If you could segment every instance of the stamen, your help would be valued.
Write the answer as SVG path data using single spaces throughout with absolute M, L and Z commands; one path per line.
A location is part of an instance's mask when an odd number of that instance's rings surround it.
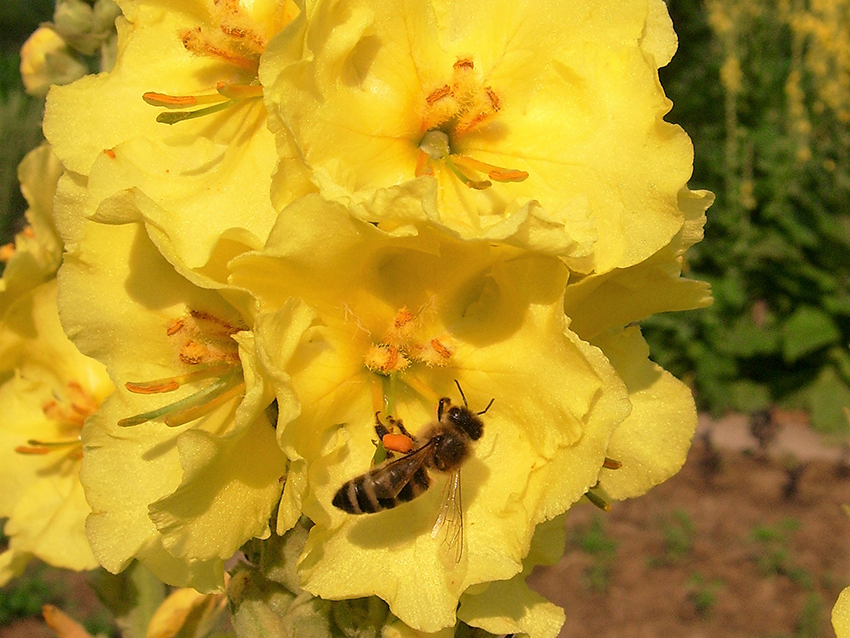
M 16 249 L 14 243 L 8 243 L 0 246 L 0 262 L 8 262 L 15 253 Z
M 219 103 L 229 98 L 220 93 L 205 95 L 173 96 L 155 92 L 147 92 L 142 95 L 144 101 L 151 106 L 163 107 L 171 109 L 183 108 L 207 104 Z
M 195 110 L 185 110 L 161 113 L 157 116 L 156 121 L 161 123 L 172 124 L 209 115 L 229 108 L 245 101 L 261 99 L 263 95 L 263 86 L 256 84 L 234 84 L 219 82 L 216 86 L 217 93 L 202 95 L 175 96 L 154 92 L 148 92 L 142 95 L 144 101 L 150 105 L 170 109 L 183 109 L 196 106 L 209 105 Z
M 526 180 L 529 174 L 524 171 L 513 169 L 506 169 L 471 158 L 463 155 L 453 154 L 452 158 L 455 163 L 470 169 L 485 173 L 492 179 L 501 182 L 520 182 Z
M 468 187 L 478 190 L 483 190 L 490 187 L 493 184 L 488 180 L 473 180 L 462 172 L 456 165 L 451 156 L 447 156 L 445 159 L 447 166 L 452 172 L 459 179 Z
M 142 394 L 152 394 L 170 392 L 175 390 L 187 383 L 205 379 L 220 375 L 228 370 L 230 366 L 224 364 L 220 365 L 214 365 L 188 373 L 182 375 L 144 382 L 129 382 L 125 383 L 126 389 L 133 393 Z
M 402 380 L 407 386 L 419 394 L 428 401 L 435 404 L 439 403 L 441 396 L 415 375 L 408 372 L 406 373 L 400 373 L 403 375 Z
M 439 100 L 451 94 L 451 87 L 448 85 L 446 85 L 434 91 L 426 97 L 426 104 L 432 105 Z
M 218 93 L 223 96 L 233 100 L 241 100 L 259 98 L 263 98 L 263 86 L 258 84 L 252 84 L 248 85 L 240 84 L 231 84 L 223 82 L 219 82 L 216 86 Z
M 75 439 L 58 441 L 41 441 L 32 439 L 27 441 L 27 446 L 19 446 L 14 449 L 18 453 L 28 455 L 44 455 L 58 448 L 78 446 L 80 442 L 79 438 Z
M 203 416 L 231 398 L 244 386 L 241 370 L 233 370 L 210 385 L 178 401 L 154 410 L 120 420 L 117 424 L 121 427 L 132 427 L 168 415 L 164 420 L 167 425 L 172 426 L 181 425 L 196 418 Z M 191 418 L 185 418 L 192 413 Z
M 620 461 L 606 457 L 603 462 L 603 467 L 607 469 L 617 470 L 621 468 L 622 464 Z
M 245 382 L 241 382 L 231 388 L 223 391 L 212 399 L 201 405 L 193 406 L 186 409 L 175 412 L 169 415 L 164 419 L 164 423 L 170 427 L 176 427 L 197 419 L 210 413 L 233 398 L 237 396 L 245 390 Z
M 417 161 L 414 173 L 416 177 L 427 176 L 434 176 L 434 172 L 430 164 L 430 158 L 429 154 L 420 148 L 417 154 Z
M 606 512 L 610 512 L 612 508 L 611 504 L 594 492 L 589 490 L 584 495 L 591 503 L 600 509 Z
M 238 103 L 237 101 L 229 100 L 229 101 L 219 104 L 194 111 L 181 111 L 160 113 L 155 120 L 159 123 L 172 124 L 201 117 L 225 110 Z

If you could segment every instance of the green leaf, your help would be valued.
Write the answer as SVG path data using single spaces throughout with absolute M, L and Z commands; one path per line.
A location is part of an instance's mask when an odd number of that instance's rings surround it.
M 759 327 L 755 325 L 749 315 L 742 315 L 729 331 L 723 346 L 724 351 L 740 357 L 750 357 L 758 355 L 769 355 L 780 352 L 781 342 L 780 335 L 774 326 L 770 327 Z
M 825 368 L 815 382 L 805 390 L 810 408 L 811 421 L 814 428 L 822 432 L 847 432 L 848 426 L 844 408 L 850 405 L 850 389 L 834 368 L 830 366 Z
M 736 410 L 743 412 L 749 413 L 769 407 L 772 403 L 770 391 L 767 385 L 747 379 L 742 379 L 729 385 L 730 399 L 732 407 Z
M 841 341 L 841 332 L 830 315 L 818 308 L 811 306 L 801 306 L 782 324 L 783 348 L 784 359 L 789 363 L 793 363 L 808 354 Z

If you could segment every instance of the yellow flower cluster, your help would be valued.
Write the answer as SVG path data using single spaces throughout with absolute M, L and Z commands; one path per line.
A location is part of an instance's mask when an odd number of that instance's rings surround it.
M 86 534 L 97 562 L 116 573 L 137 558 L 163 581 L 211 593 L 224 587 L 225 563 L 242 549 L 251 561 L 227 587 L 237 611 L 235 627 L 291 609 L 306 591 L 318 600 L 383 599 L 389 608 L 379 615 L 386 635 L 453 634 L 460 622 L 496 634 L 558 635 L 564 612 L 528 589 L 524 580 L 534 565 L 556 561 L 564 547 L 563 514 L 586 495 L 596 504 L 640 495 L 681 467 L 697 422 L 689 389 L 653 363 L 636 323 L 657 312 L 702 307 L 711 301 L 706 284 L 680 278 L 684 252 L 699 240 L 711 194 L 687 190 L 693 151 L 686 133 L 663 119 L 671 106 L 657 79 L 677 45 L 663 0 L 429 1 L 382 0 L 189 0 L 121 0 L 115 70 L 50 89 L 43 129 L 64 170 L 51 211 L 65 248 L 58 279 L 61 322 L 78 350 L 104 364 L 117 390 L 83 414 L 81 483 L 89 505 Z M 285 583 L 287 604 L 275 606 L 257 582 Z M 296 550 L 279 540 L 294 533 L 301 539 Z

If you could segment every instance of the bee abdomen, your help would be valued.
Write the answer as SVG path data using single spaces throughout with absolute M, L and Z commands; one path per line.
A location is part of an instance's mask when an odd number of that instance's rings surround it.
M 338 508 L 350 514 L 367 514 L 393 508 L 402 503 L 412 500 L 427 490 L 430 485 L 430 480 L 425 468 L 419 468 L 395 497 L 381 497 L 377 495 L 382 491 L 381 486 L 377 486 L 371 474 L 365 474 L 355 478 L 341 486 L 332 500 L 332 504 Z

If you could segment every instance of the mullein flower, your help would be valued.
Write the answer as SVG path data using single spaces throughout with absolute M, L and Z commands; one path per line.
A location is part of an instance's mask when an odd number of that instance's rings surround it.
M 0 282 L 0 318 L 8 306 L 17 296 L 54 277 L 61 261 L 62 244 L 52 218 L 52 201 L 58 181 L 64 170 L 48 144 L 44 144 L 27 154 L 18 167 L 18 175 L 22 192 L 29 206 L 25 214 L 27 224 L 16 236 L 14 242 L 0 247 L 0 258 L 5 264 Z
M 59 276 L 63 323 L 80 350 L 105 363 L 117 390 L 88 421 L 83 431 L 84 458 L 80 477 L 93 511 L 87 521 L 88 538 L 100 564 L 115 573 L 136 557 L 165 582 L 209 590 L 223 586 L 223 563 L 248 539 L 268 535 L 270 515 L 279 498 L 287 461 L 275 442 L 273 422 L 266 410 L 274 398 L 256 369 L 250 307 L 247 297 L 230 288 L 206 289 L 181 276 L 158 252 L 141 223 L 112 225 L 85 220 L 72 205 L 84 196 L 84 187 L 68 176 L 60 184 L 56 216 L 67 250 Z
M 831 622 L 837 638 L 848 638 L 850 635 L 850 588 L 845 588 L 841 593 L 833 608 L 831 616 Z
M 684 223 L 677 196 L 691 175 L 692 147 L 685 132 L 661 119 L 672 106 L 661 90 L 657 72 L 671 57 L 677 43 L 664 4 L 659 0 L 572 2 L 481 2 L 474 5 L 448 0 L 401 4 L 387 0 L 316 0 L 288 30 L 271 41 L 260 68 L 272 129 L 276 131 L 282 159 L 274 190 L 299 193 L 305 165 L 315 188 L 325 197 L 352 207 L 359 216 L 390 231 L 428 218 L 462 237 L 497 240 L 566 258 L 571 269 L 601 273 L 638 264 L 667 244 Z
M 563 312 L 563 290 L 569 273 L 561 260 L 482 242 L 463 242 L 423 225 L 415 235 L 387 232 L 351 217 L 345 208 L 313 194 L 285 208 L 262 253 L 248 253 L 231 261 L 231 283 L 254 292 L 261 304 L 254 330 L 266 375 L 273 380 L 280 410 L 277 439 L 291 461 L 279 514 L 278 533 L 291 526 L 302 512 L 314 522 L 299 568 L 305 589 L 318 597 L 334 599 L 376 595 L 387 601 L 393 614 L 416 630 L 432 632 L 455 625 L 458 599 L 474 585 L 513 578 L 521 569 L 536 525 L 564 512 L 597 482 L 611 434 L 629 412 L 625 386 L 600 351 L 575 337 Z M 446 481 L 435 472 L 433 488 L 409 503 L 374 515 L 351 516 L 331 503 L 342 484 L 367 471 L 375 454 L 375 420 L 402 419 L 411 434 L 422 436 L 435 417 L 440 396 L 480 414 L 484 432 L 462 469 L 462 539 L 451 541 L 458 528 L 435 526 Z
M 54 566 L 76 570 L 87 570 L 98 566 L 85 536 L 85 520 L 90 511 L 79 480 L 82 447 L 80 436 L 85 420 L 93 414 L 113 388 L 102 364 L 79 353 L 62 331 L 56 305 L 57 281 L 51 280 L 17 296 L 9 306 L 0 324 L 0 371 L 4 380 L 0 389 L 0 517 L 8 517 L 4 532 L 9 538 L 9 547 L 0 557 L 0 585 L 21 573 L 29 560 L 37 558 Z
M 206 265 L 223 234 L 253 246 L 261 246 L 276 216 L 269 195 L 269 179 L 277 161 L 274 138 L 267 129 L 262 87 L 257 78 L 259 59 L 267 40 L 289 22 L 298 9 L 290 2 L 264 1 L 245 4 L 236 0 L 194 0 L 176 5 L 158 0 L 122 0 L 123 17 L 118 19 L 118 61 L 110 73 L 85 77 L 70 85 L 53 88 L 47 99 L 44 130 L 66 169 L 88 179 L 83 214 L 118 223 L 144 217 L 160 241 L 191 267 Z M 227 215 L 211 215 L 212 210 L 227 211 Z

